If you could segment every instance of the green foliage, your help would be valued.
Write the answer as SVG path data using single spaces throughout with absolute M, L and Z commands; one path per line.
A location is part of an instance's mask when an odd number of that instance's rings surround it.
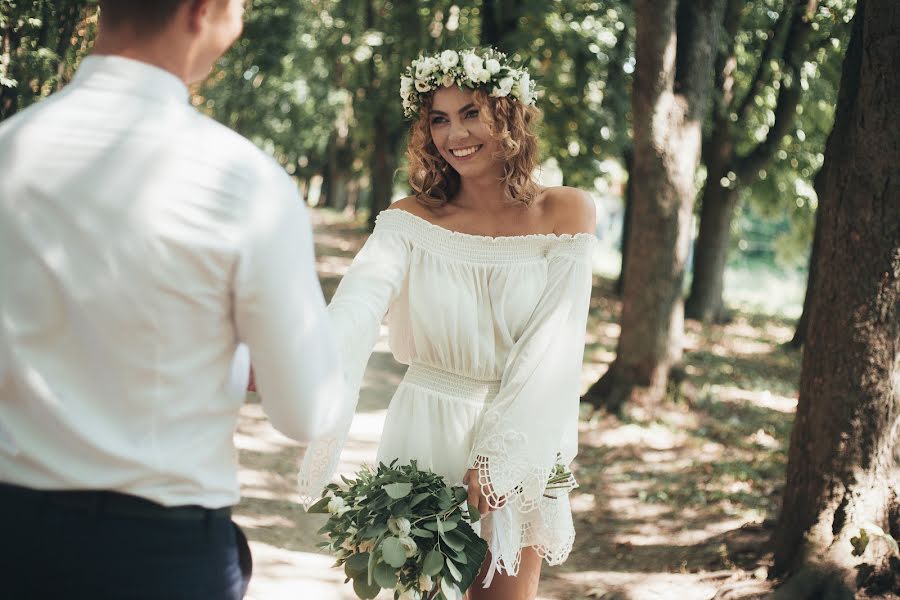
M 775 262 L 785 269 L 805 265 L 812 236 L 817 199 L 813 186 L 814 177 L 823 164 L 825 142 L 832 126 L 843 55 L 849 36 L 849 23 L 855 8 L 855 0 L 821 0 L 811 22 L 812 34 L 800 71 L 801 96 L 789 132 L 778 142 L 769 163 L 755 175 L 756 179 L 741 190 L 742 204 L 751 206 L 735 223 L 733 252 L 745 255 L 760 247 L 759 230 L 778 229 L 778 233 L 765 241 L 766 251 L 773 254 Z M 734 121 L 741 119 L 735 148 L 739 155 L 747 155 L 766 139 L 774 123 L 779 91 L 789 76 L 782 62 L 772 59 L 768 65 L 761 64 L 770 35 L 775 35 L 779 18 L 790 4 L 782 0 L 758 0 L 743 4 L 741 27 L 734 41 L 736 64 L 734 72 L 736 103 L 748 102 L 748 111 L 743 119 L 733 104 L 719 109 L 731 111 L 728 116 Z M 764 78 L 757 92 L 753 93 L 754 78 L 760 68 L 769 69 L 770 77 Z
M 0 0 L 0 120 L 7 118 L 60 88 L 70 80 L 78 63 L 91 47 L 96 34 L 96 0 Z
M 374 598 L 382 588 L 395 590 L 395 596 L 405 590 L 440 591 L 447 598 L 457 597 L 472 584 L 486 555 L 487 545 L 469 525 L 476 520 L 479 513 L 461 510 L 468 496 L 464 487 L 447 487 L 443 478 L 427 470 L 419 470 L 414 460 L 409 465 L 395 466 L 395 461 L 388 466 L 382 463 L 374 470 L 367 467 L 359 472 L 356 479 L 344 479 L 345 486 L 329 485 L 320 500 L 309 508 L 309 512 L 331 514 L 320 532 L 329 537 L 322 547 L 334 553 L 337 559 L 335 566 L 343 566 L 358 598 Z

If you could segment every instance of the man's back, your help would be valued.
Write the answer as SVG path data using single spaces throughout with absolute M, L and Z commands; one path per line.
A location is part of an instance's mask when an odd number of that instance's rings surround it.
M 266 343 L 272 332 L 256 330 L 270 299 L 255 305 L 260 290 L 253 278 L 282 279 L 286 289 L 297 286 L 286 270 L 257 275 L 269 242 L 287 211 L 301 211 L 295 188 L 280 168 L 243 138 L 197 113 L 188 103 L 187 87 L 173 75 L 145 64 L 118 57 L 88 57 L 69 88 L 0 126 L 0 312 L 0 479 L 39 489 L 82 488 L 119 490 L 167 504 L 231 505 L 238 500 L 232 438 L 238 407 L 243 401 L 242 376 L 230 376 L 237 340 Z M 291 337 L 293 328 L 325 326 L 298 316 L 292 321 L 263 327 Z M 323 304 L 318 286 L 296 266 L 314 306 Z M 278 394 L 293 383 L 283 379 L 270 392 Z M 281 424 L 290 434 L 295 414 Z M 295 235 L 308 238 L 308 226 Z

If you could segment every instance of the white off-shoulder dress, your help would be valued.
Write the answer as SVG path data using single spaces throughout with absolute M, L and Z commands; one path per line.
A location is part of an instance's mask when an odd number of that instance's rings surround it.
M 596 238 L 591 234 L 490 237 L 453 232 L 400 209 L 381 212 L 374 230 L 342 280 L 328 309 L 342 346 L 349 393 L 357 396 L 365 368 L 387 313 L 390 348 L 396 360 L 409 366 L 390 403 L 378 452 L 378 461 L 412 461 L 445 477 L 450 485 L 460 485 L 467 468 L 478 468 L 482 488 L 495 510 L 482 522 L 481 535 L 490 542 L 494 571 L 517 574 L 521 547 L 533 546 L 551 565 L 563 562 L 571 550 L 574 532 L 568 494 L 575 480 L 561 489 L 545 490 L 548 478 L 557 464 L 568 465 L 576 455 L 580 376 L 592 279 L 591 259 Z M 305 503 L 314 500 L 333 476 L 352 416 L 347 414 L 346 426 L 337 437 L 310 444 L 300 470 L 300 488 Z

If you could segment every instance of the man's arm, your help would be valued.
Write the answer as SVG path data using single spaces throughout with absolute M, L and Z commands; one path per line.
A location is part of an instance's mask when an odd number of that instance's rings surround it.
M 247 235 L 236 272 L 234 289 L 235 317 L 240 340 L 249 346 L 253 364 L 255 385 L 261 397 L 263 406 L 274 426 L 286 435 L 303 443 L 327 435 L 337 423 L 344 402 L 342 368 L 338 349 L 327 317 L 324 300 L 315 269 L 313 238 L 306 209 L 290 178 L 280 172 L 272 175 L 273 180 L 256 188 L 263 191 L 250 209 Z

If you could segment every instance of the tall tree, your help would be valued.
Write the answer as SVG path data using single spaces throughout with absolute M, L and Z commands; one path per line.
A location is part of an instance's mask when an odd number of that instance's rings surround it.
M 826 151 L 826 165 L 819 251 L 801 375 L 799 404 L 791 440 L 783 508 L 774 538 L 774 566 L 769 572 L 775 576 L 792 575 L 776 596 L 796 600 L 851 597 L 863 587 L 878 593 L 900 593 L 900 555 L 885 534 L 900 540 L 900 289 L 900 181 L 896 170 L 900 160 L 900 123 L 895 116 L 900 83 L 895 64 L 900 52 L 900 5 L 894 0 L 860 0 L 844 65 L 835 128 Z
M 792 130 L 801 96 L 801 70 L 810 53 L 809 48 L 818 0 L 788 0 L 767 35 L 767 41 L 752 76 L 748 77 L 748 89 L 739 91 L 737 35 L 743 24 L 743 13 L 756 8 L 740 0 L 728 0 L 724 26 L 727 35 L 716 60 L 716 101 L 710 132 L 703 145 L 703 159 L 708 171 L 702 195 L 699 232 L 695 245 L 691 290 L 685 305 L 685 317 L 708 321 L 723 321 L 726 315 L 723 300 L 724 274 L 731 236 L 731 226 L 742 189 L 753 184 L 779 148 L 785 135 Z M 752 130 L 753 110 L 763 104 L 761 96 L 777 81 L 776 103 L 772 115 L 772 122 L 763 138 L 744 149 L 740 149 L 742 139 Z
M 616 358 L 605 375 L 589 389 L 586 399 L 617 413 L 628 400 L 651 406 L 664 397 L 670 368 L 682 355 L 683 319 L 682 288 L 689 241 L 689 228 L 696 192 L 695 177 L 700 158 L 702 127 L 709 103 L 713 66 L 726 0 L 640 0 L 635 2 L 636 24 L 636 68 L 634 74 L 632 108 L 634 130 L 633 207 L 624 285 L 621 329 Z

